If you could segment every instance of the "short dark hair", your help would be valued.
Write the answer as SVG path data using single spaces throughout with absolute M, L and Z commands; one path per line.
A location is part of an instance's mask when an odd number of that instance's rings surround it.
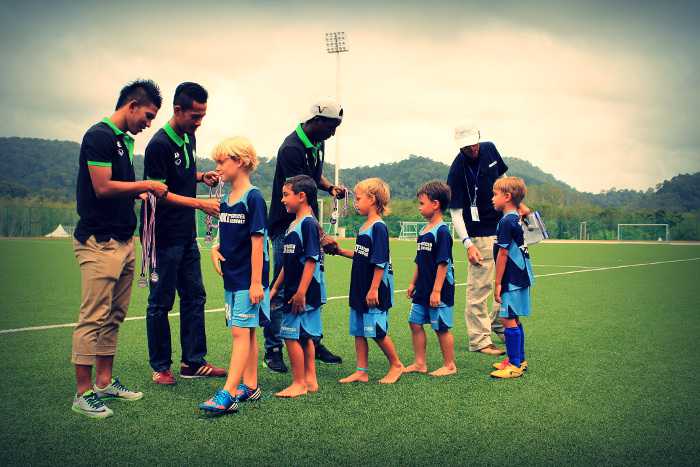
M 184 110 L 188 110 L 192 108 L 194 101 L 201 103 L 206 103 L 208 98 L 208 93 L 205 88 L 197 83 L 191 82 L 184 82 L 176 87 L 173 101 L 173 105 L 179 105 Z
M 127 84 L 121 89 L 115 109 L 119 109 L 134 99 L 139 105 L 149 104 L 148 103 L 155 105 L 159 110 L 162 103 L 162 99 L 159 86 L 152 80 L 137 79 Z
M 317 194 L 317 186 L 314 180 L 310 177 L 306 175 L 298 175 L 287 179 L 284 184 L 285 186 L 289 185 L 294 193 L 298 194 L 302 192 L 306 194 L 307 199 L 310 205 L 312 202 L 312 200 L 316 200 Z
M 416 195 L 418 197 L 423 195 L 427 196 L 431 201 L 439 201 L 440 209 L 443 213 L 448 207 L 451 200 L 451 189 L 447 184 L 441 181 L 435 180 L 426 183 L 419 188 Z

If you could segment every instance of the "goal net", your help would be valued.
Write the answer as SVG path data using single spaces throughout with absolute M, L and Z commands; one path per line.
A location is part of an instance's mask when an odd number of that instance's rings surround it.
M 640 241 L 670 241 L 670 230 L 668 224 L 639 223 L 637 224 L 632 223 L 630 224 L 618 224 L 617 229 L 617 240 Z

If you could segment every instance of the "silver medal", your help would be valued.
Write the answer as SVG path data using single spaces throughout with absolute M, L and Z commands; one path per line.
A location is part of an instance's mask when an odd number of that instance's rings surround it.
M 156 283 L 158 282 L 159 278 L 157 272 L 153 271 L 152 273 L 151 271 L 150 278 L 151 282 Z
M 138 280 L 138 287 L 142 288 L 146 288 L 148 284 L 146 278 L 143 276 L 141 276 Z

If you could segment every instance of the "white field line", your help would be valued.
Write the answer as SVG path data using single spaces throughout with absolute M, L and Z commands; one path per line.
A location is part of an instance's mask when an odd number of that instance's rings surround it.
M 611 270 L 641 267 L 665 264 L 698 261 L 700 257 L 652 262 L 603 267 L 597 267 L 537 275 L 534 277 L 540 278 L 565 275 L 569 275 L 588 272 L 606 271 Z M 78 323 L 63 323 L 65 324 L 46 325 L 0 330 L 0 334 L 7 334 L 31 331 L 36 331 L 63 328 L 70 328 L 75 327 Z M 125 321 L 145 320 L 146 316 L 125 317 Z M 328 297 L 328 301 L 347 299 L 348 295 Z M 225 308 L 214 308 L 205 310 L 205 313 L 221 312 Z M 393 293 L 401 293 L 406 291 L 406 289 L 395 289 Z M 466 282 L 456 283 L 455 286 L 465 286 Z M 168 314 L 170 316 L 179 316 L 178 312 Z

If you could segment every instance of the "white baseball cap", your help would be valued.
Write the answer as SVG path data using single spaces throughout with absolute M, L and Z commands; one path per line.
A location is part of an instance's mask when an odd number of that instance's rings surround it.
M 312 105 L 306 118 L 305 121 L 311 120 L 313 118 L 319 116 L 332 119 L 341 120 L 343 119 L 343 110 L 341 105 L 332 100 L 319 100 Z
M 454 137 L 457 144 L 460 149 L 467 146 L 471 146 L 479 143 L 480 139 L 480 132 L 477 126 L 472 124 L 464 124 L 456 127 L 454 133 Z

